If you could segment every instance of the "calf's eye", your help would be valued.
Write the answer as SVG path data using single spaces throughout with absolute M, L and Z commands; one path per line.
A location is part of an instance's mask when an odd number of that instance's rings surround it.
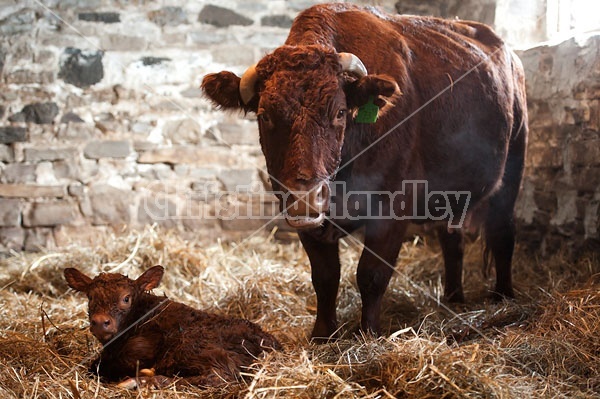
M 129 304 L 130 300 L 130 296 L 128 295 L 124 297 L 122 301 L 124 302 L 122 303 Z
M 338 112 L 336 117 L 339 119 L 344 119 L 346 116 L 346 111 L 347 113 L 346 109 L 340 109 Z

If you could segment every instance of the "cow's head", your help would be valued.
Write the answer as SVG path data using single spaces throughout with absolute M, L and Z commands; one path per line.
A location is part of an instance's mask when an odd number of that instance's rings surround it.
M 340 164 L 342 146 L 347 125 L 352 123 L 357 109 L 371 98 L 381 107 L 387 103 L 386 99 L 398 92 L 397 84 L 392 78 L 382 75 L 370 75 L 359 58 L 349 53 L 338 53 L 320 46 L 282 46 L 248 69 L 241 78 L 228 71 L 207 75 L 202 82 L 202 89 L 215 104 L 224 109 L 241 109 L 247 112 L 257 112 L 261 144 L 274 190 L 278 194 L 289 225 L 298 228 L 312 228 L 321 225 L 329 206 L 329 181 L 335 174 Z

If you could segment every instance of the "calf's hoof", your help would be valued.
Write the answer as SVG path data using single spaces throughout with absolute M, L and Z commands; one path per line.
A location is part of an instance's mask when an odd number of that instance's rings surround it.
M 172 382 L 171 378 L 160 375 L 155 375 L 155 369 L 141 369 L 138 377 L 134 378 L 129 378 L 117 384 L 118 387 L 131 390 L 146 387 L 160 388 L 164 387 L 168 385 Z

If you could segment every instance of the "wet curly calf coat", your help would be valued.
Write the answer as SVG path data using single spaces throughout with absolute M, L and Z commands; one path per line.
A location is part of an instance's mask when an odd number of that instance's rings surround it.
M 116 382 L 139 376 L 141 370 L 153 370 L 146 377 L 130 381 L 166 385 L 172 382 L 202 386 L 219 386 L 239 379 L 241 369 L 255 362 L 263 352 L 282 348 L 276 338 L 248 320 L 227 317 L 205 312 L 148 292 L 158 286 L 165 271 L 160 265 L 149 269 L 135 280 L 120 274 L 102 273 L 92 279 L 75 268 L 65 268 L 64 275 L 69 286 L 74 290 L 85 293 L 89 300 L 90 331 L 104 345 L 101 353 L 89 369 L 109 382 Z

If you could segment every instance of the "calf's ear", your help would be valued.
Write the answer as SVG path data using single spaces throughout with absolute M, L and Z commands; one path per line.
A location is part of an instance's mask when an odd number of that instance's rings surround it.
M 158 265 L 151 268 L 146 271 L 135 280 L 136 285 L 143 291 L 150 291 L 158 286 L 163 276 L 164 272 L 164 268 Z
M 69 287 L 79 292 L 87 292 L 90 284 L 91 284 L 92 280 L 91 278 L 81 272 L 77 269 L 73 268 L 66 268 L 64 271 L 64 276 L 66 280 Z
M 365 104 L 372 98 L 374 104 L 381 108 L 390 108 L 385 106 L 392 104 L 395 97 L 402 95 L 395 80 L 391 77 L 387 75 L 367 75 L 347 84 L 345 89 L 348 108 L 352 109 L 357 108 Z
M 215 105 L 224 109 L 242 109 L 244 108 L 240 93 L 240 77 L 229 71 L 224 71 L 217 73 L 209 74 L 204 77 L 201 86 L 202 90 Z

